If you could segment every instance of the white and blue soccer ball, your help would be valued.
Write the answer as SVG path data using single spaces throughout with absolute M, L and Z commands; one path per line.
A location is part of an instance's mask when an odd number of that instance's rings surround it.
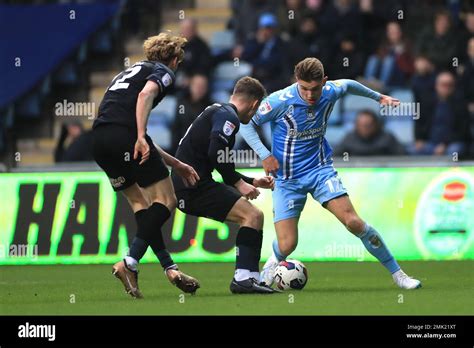
M 281 290 L 285 290 L 292 289 L 299 290 L 303 289 L 306 284 L 308 279 L 307 270 L 303 263 L 299 261 L 295 260 L 286 260 L 279 263 L 275 270 L 274 277 L 274 284 Z

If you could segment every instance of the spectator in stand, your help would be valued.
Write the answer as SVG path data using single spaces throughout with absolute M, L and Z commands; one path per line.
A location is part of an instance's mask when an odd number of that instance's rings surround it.
M 288 43 L 288 65 L 292 68 L 300 61 L 308 57 L 316 57 L 324 63 L 329 65 L 328 54 L 328 46 L 327 41 L 320 33 L 316 22 L 314 18 L 310 13 L 302 14 L 302 17 L 299 23 L 299 31 L 295 38 Z
M 70 162 L 93 161 L 92 150 L 92 132 L 84 130 L 82 123 L 76 121 L 64 123 L 61 128 L 61 133 L 55 151 L 54 156 L 55 162 Z
M 232 0 L 231 5 L 233 13 L 230 25 L 233 30 L 234 30 L 237 43 L 242 44 L 255 35 L 258 28 L 258 22 L 260 17 L 263 13 L 275 11 L 281 4 L 281 0 Z
M 299 32 L 301 27 L 300 22 L 301 22 L 304 10 L 304 4 L 303 0 L 285 0 L 284 5 L 279 7 L 278 14 L 278 20 L 280 27 L 281 33 L 285 40 L 289 40 L 297 36 Z
M 188 41 L 185 47 L 185 53 L 183 62 L 180 65 L 179 71 L 184 73 L 187 77 L 197 74 L 202 74 L 209 75 L 211 68 L 211 57 L 210 50 L 206 42 L 198 35 L 198 22 L 194 19 L 183 19 L 180 24 L 180 34 L 188 40 Z
M 455 94 L 456 89 L 454 76 L 450 71 L 445 71 L 438 74 L 436 78 L 435 89 L 435 95 L 429 100 L 423 101 L 420 105 L 420 117 L 415 123 L 415 144 L 409 148 L 409 153 L 420 155 L 453 155 L 454 152 L 460 156 L 464 155 L 468 134 L 469 119 L 464 99 Z
M 474 38 L 474 9 L 472 9 L 466 13 L 464 22 L 464 26 L 461 31 L 461 34 L 459 40 L 458 57 L 460 57 L 461 62 L 465 62 L 465 61 L 469 60 L 466 50 L 466 48 L 468 45 L 468 41 L 472 38 Z
M 275 15 L 268 13 L 263 13 L 259 19 L 259 27 L 255 37 L 246 41 L 241 53 L 238 51 L 236 57 L 248 62 L 252 64 L 253 68 L 253 77 L 259 79 L 269 93 L 284 87 L 287 81 L 286 61 L 284 53 L 285 49 L 282 41 L 278 35 L 278 23 Z
M 352 156 L 373 156 L 396 155 L 401 155 L 405 154 L 404 148 L 399 142 L 393 134 L 384 130 L 382 122 L 376 114 L 370 110 L 364 110 L 359 112 L 356 119 L 354 131 L 347 134 L 339 145 L 334 149 L 334 154 L 338 156 L 342 156 L 346 153 Z
M 434 88 L 435 84 L 436 76 L 434 64 L 426 57 L 422 56 L 418 56 L 415 60 L 415 73 L 412 79 L 411 86 L 413 93 L 415 101 L 421 105 L 423 105 L 425 101 L 428 103 L 430 99 L 431 99 L 435 92 Z
M 474 157 L 474 36 L 468 41 L 467 48 L 467 58 L 462 66 L 460 66 L 459 71 L 460 76 L 459 80 L 460 84 L 460 90 L 464 92 L 465 99 L 467 102 L 467 106 L 469 114 L 470 123 L 469 127 L 470 149 L 470 153 L 471 157 Z
M 338 79 L 358 79 L 360 75 L 362 75 L 364 64 L 364 57 L 362 52 L 357 48 L 357 41 L 354 35 L 349 35 L 349 34 L 342 38 L 336 53 L 328 60 L 329 74 L 331 80 Z
M 184 135 L 188 128 L 199 114 L 209 105 L 212 104 L 209 96 L 208 79 L 206 75 L 196 74 L 190 78 L 190 82 L 189 87 L 182 96 L 179 97 L 177 103 L 177 107 L 175 119 L 171 127 L 172 135 L 172 144 L 171 153 L 175 154 L 180 140 Z
M 400 24 L 395 21 L 390 21 L 386 27 L 386 37 L 383 42 L 378 48 L 376 53 L 370 56 L 366 64 L 364 77 L 368 81 L 380 84 L 380 89 L 384 90 L 388 87 L 398 87 L 406 85 L 414 71 L 413 59 L 409 42 L 404 37 Z
M 453 70 L 453 59 L 455 56 L 457 49 L 457 38 L 452 30 L 450 13 L 445 10 L 436 13 L 433 26 L 424 30 L 419 37 L 417 47 L 417 54 L 426 56 L 429 60 L 433 62 L 437 70 Z

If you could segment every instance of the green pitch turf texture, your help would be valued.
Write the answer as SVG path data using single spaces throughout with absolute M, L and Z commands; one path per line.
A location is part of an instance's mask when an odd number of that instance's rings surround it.
M 396 287 L 388 273 L 377 262 L 308 262 L 309 282 L 303 291 L 294 290 L 272 295 L 232 295 L 228 289 L 233 272 L 233 263 L 189 263 L 180 265 L 182 270 L 198 278 L 202 285 L 195 296 L 184 295 L 167 281 L 158 264 L 143 264 L 140 268 L 139 285 L 146 299 L 136 300 L 125 294 L 121 283 L 111 275 L 111 265 L 4 266 L 0 267 L 0 315 L 7 315 L 461 315 L 474 314 L 474 261 L 446 261 L 442 262 L 403 262 L 402 266 L 409 275 L 415 276 L 423 282 L 423 288 L 412 291 L 402 290 Z

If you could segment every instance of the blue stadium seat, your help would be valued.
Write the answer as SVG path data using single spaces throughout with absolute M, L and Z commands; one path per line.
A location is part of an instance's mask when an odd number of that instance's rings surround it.
M 4 120 L 4 123 L 5 129 L 9 129 L 13 127 L 15 115 L 14 103 L 13 105 L 12 103 L 9 107 L 8 106 L 0 118 Z
M 88 48 L 87 42 L 83 42 L 80 46 L 77 53 L 77 60 L 78 64 L 81 64 L 85 62 L 87 58 L 87 54 Z
M 328 121 L 328 125 L 341 125 L 343 121 L 343 111 L 342 107 L 343 107 L 341 99 L 339 99 L 335 103 L 329 119 Z
M 176 116 L 177 102 L 177 98 L 174 96 L 167 96 L 151 111 L 149 119 L 147 128 L 147 132 L 154 142 L 164 149 L 169 149 L 171 146 L 172 137 L 171 130 L 171 125 L 173 121 Z
M 348 94 L 343 97 L 343 107 L 344 111 L 359 111 L 362 109 L 368 109 L 372 110 L 378 114 L 379 114 L 380 108 L 379 104 L 375 101 L 371 99 L 359 96 L 358 96 Z
M 214 71 L 214 78 L 220 80 L 231 80 L 235 81 L 241 77 L 248 75 L 251 75 L 252 71 L 252 65 L 246 62 L 242 61 L 239 62 L 238 66 L 234 66 L 234 62 L 228 61 L 230 62 L 223 62 L 217 65 Z
M 211 93 L 211 99 L 213 102 L 222 103 L 227 103 L 231 94 L 231 93 L 228 92 L 224 90 L 217 90 Z
M 414 120 L 410 117 L 396 117 L 398 118 L 388 119 L 385 125 L 385 129 L 393 134 L 401 143 L 406 145 L 414 142 Z
M 54 81 L 57 83 L 67 85 L 73 85 L 77 83 L 78 81 L 78 76 L 75 63 L 71 61 L 65 61 L 55 73 L 54 76 Z
M 50 92 L 51 88 L 51 74 L 48 74 L 43 80 L 41 83 L 40 88 L 40 93 L 42 97 L 46 96 Z
M 393 89 L 390 93 L 391 96 L 398 99 L 402 102 L 406 103 L 410 103 L 414 102 L 414 97 L 413 92 L 409 89 Z
M 41 100 L 40 93 L 36 91 L 31 92 L 18 100 L 16 106 L 16 110 L 18 114 L 25 118 L 39 118 L 41 110 Z
M 222 53 L 227 50 L 231 50 L 235 45 L 235 37 L 232 31 L 227 30 L 225 31 L 220 31 L 214 32 L 211 38 L 210 43 L 210 47 L 212 55 L 217 55 Z
M 331 146 L 333 147 L 339 144 L 348 131 L 346 127 L 342 126 L 335 126 L 329 125 L 327 128 L 326 132 L 326 136 L 325 136 Z
M 108 27 L 97 32 L 93 37 L 91 41 L 91 49 L 93 52 L 102 54 L 111 52 L 112 48 L 112 44 L 111 31 Z

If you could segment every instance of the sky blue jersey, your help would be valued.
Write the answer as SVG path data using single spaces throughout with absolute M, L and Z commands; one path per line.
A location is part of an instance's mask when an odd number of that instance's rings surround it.
M 241 133 L 246 141 L 257 153 L 262 160 L 271 155 L 275 156 L 280 165 L 277 177 L 283 179 L 301 178 L 310 171 L 332 163 L 332 149 L 325 137 L 329 117 L 336 101 L 347 92 L 379 100 L 380 94 L 352 80 L 336 80 L 327 82 L 323 87 L 321 96 L 318 102 L 313 105 L 308 104 L 299 94 L 297 82 L 283 89 L 272 93 L 262 101 L 257 112 L 248 125 L 242 125 Z M 271 152 L 262 144 L 254 127 L 259 126 L 266 122 L 271 122 L 272 138 L 272 147 Z

